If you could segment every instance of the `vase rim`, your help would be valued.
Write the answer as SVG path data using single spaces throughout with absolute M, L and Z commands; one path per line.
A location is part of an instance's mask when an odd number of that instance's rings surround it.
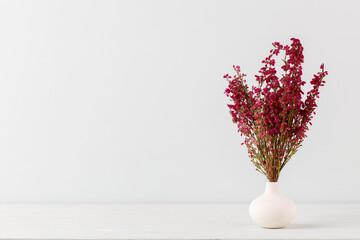
M 279 184 L 279 182 L 268 182 L 265 184 Z

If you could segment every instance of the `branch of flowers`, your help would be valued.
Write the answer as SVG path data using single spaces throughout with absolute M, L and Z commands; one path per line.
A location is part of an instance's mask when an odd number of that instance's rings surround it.
M 323 71 L 323 65 L 321 65 L 322 72 L 317 74 L 311 82 L 313 89 L 308 92 L 305 102 L 302 101 L 302 95 L 301 86 L 306 83 L 301 80 L 302 70 L 301 65 L 303 62 L 303 48 L 299 40 L 291 38 L 292 42 L 291 47 L 287 46 L 283 46 L 277 42 L 272 45 L 276 48 L 270 50 L 270 55 L 263 61 L 264 65 L 260 71 L 260 76 L 255 76 L 258 83 L 258 87 L 252 87 L 252 91 L 248 91 L 248 86 L 244 78 L 245 74 L 240 74 L 240 66 L 233 67 L 237 74 L 232 81 L 229 75 L 223 76 L 229 81 L 229 87 L 225 92 L 228 97 L 233 101 L 233 105 L 228 105 L 234 122 L 238 124 L 238 131 L 246 137 L 244 142 L 248 149 L 249 156 L 259 172 L 263 174 L 272 182 L 277 181 L 282 169 L 296 152 L 305 137 L 305 133 L 308 129 L 307 124 L 311 124 L 312 115 L 317 106 L 315 100 L 319 93 L 318 90 L 319 86 L 323 86 L 323 77 L 328 73 Z M 274 55 L 278 55 L 280 51 L 285 51 L 284 64 L 282 68 L 284 72 L 283 76 L 280 80 L 276 75 Z

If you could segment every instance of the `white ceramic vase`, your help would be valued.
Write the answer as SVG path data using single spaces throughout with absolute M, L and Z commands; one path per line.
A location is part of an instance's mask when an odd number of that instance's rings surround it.
M 255 223 L 261 227 L 266 228 L 281 228 L 289 224 L 294 217 L 296 213 L 296 207 L 294 203 L 288 198 L 282 195 L 280 191 L 280 187 L 278 182 L 267 182 L 266 185 L 265 193 L 252 201 L 249 208 L 249 212 L 252 219 Z

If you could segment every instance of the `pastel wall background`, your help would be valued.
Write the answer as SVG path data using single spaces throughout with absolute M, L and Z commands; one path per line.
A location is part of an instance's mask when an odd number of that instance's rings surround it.
M 275 40 L 288 44 L 291 37 L 299 37 L 305 48 L 304 78 L 309 81 L 323 61 L 329 73 L 326 86 L 322 89 L 317 113 L 307 139 L 302 148 L 289 163 L 280 176 L 283 192 L 297 202 L 360 202 L 359 152 L 360 134 L 359 68 L 360 40 L 358 1 L 167 1 L 0 1 L 0 203 L 19 202 L 104 202 L 137 203 L 189 202 L 224 203 L 248 202 L 263 192 L 266 178 L 255 171 L 247 156 L 246 149 L 240 145 L 242 140 L 231 121 L 226 105 L 224 73 L 232 73 L 232 64 L 239 64 L 246 73 L 250 83 Z

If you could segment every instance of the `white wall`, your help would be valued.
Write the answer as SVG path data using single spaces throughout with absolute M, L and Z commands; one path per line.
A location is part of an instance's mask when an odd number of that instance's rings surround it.
M 354 1 L 163 1 L 0 1 L 0 202 L 248 202 L 264 191 L 265 177 L 256 172 L 248 159 L 245 147 L 240 146 L 241 138 L 232 122 L 226 105 L 224 73 L 231 73 L 233 64 L 239 64 L 248 75 L 250 83 L 275 40 L 288 44 L 291 37 L 299 37 L 305 48 L 304 78 L 309 80 L 323 61 L 328 71 L 327 84 L 321 91 L 318 110 L 304 146 L 283 171 L 280 179 L 284 193 L 298 202 L 360 202 L 359 153 L 360 134 L 359 119 L 360 57 L 359 5 Z

